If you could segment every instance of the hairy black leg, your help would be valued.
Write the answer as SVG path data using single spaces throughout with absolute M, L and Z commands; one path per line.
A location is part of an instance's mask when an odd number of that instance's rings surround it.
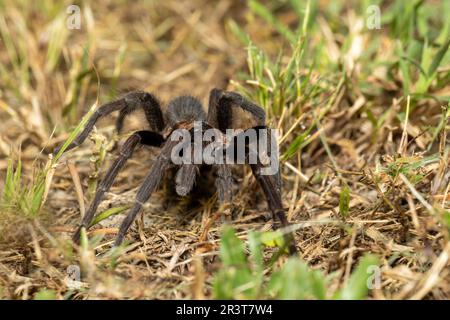
M 146 105 L 144 109 L 149 120 L 150 125 L 154 125 L 159 130 L 163 128 L 164 124 L 162 114 L 159 105 L 153 95 L 142 91 L 134 91 L 115 101 L 103 105 L 98 108 L 88 121 L 84 129 L 64 151 L 68 151 L 82 144 L 92 130 L 96 122 L 101 118 L 115 111 L 131 109 Z M 54 150 L 54 154 L 58 153 L 62 146 L 62 145 Z
M 193 164 L 183 164 L 178 170 L 176 174 L 175 180 L 176 186 L 176 191 L 179 196 L 186 196 L 192 189 L 194 185 L 196 176 L 199 170 L 197 165 Z
M 218 194 L 218 198 L 221 203 L 231 202 L 232 198 L 232 190 L 233 180 L 229 164 L 220 164 L 216 165 L 217 169 L 217 178 L 215 183 L 217 190 Z
M 266 126 L 259 126 L 257 127 L 251 128 L 257 132 L 258 142 L 262 139 L 265 139 L 265 150 L 260 150 L 258 144 L 258 160 L 262 161 L 261 159 L 271 162 L 276 161 L 278 166 L 279 166 L 278 142 L 271 128 L 269 128 Z M 278 167 L 274 176 L 274 180 L 277 191 L 281 194 L 282 185 L 281 178 L 281 173 Z M 271 154 L 274 150 L 275 154 Z
M 151 146 L 156 147 L 161 147 L 162 145 L 165 141 L 163 136 L 159 133 L 151 131 L 145 130 L 141 131 L 139 131 L 134 133 L 134 134 L 138 134 L 140 137 L 140 143 L 143 145 Z
M 149 93 L 137 92 L 134 95 L 129 97 L 128 107 L 121 110 L 118 117 L 116 121 L 116 130 L 119 134 L 123 127 L 125 118 L 130 114 L 136 110 L 137 108 L 142 107 L 147 121 L 150 126 L 151 130 L 155 131 L 160 132 L 164 129 L 164 120 L 159 101 L 155 96 Z
M 285 211 L 282 205 L 281 195 L 276 186 L 275 176 L 271 175 L 262 175 L 261 173 L 262 165 L 258 164 L 250 164 L 253 173 L 264 192 L 266 198 L 268 202 L 269 208 L 272 212 L 274 218 L 278 218 L 281 223 L 282 227 L 286 227 L 290 226 L 290 225 L 286 217 Z M 288 246 L 289 254 L 293 255 L 297 253 L 297 250 L 295 244 L 295 239 L 293 233 L 290 231 L 284 236 Z
M 210 93 L 208 113 L 207 122 L 224 132 L 229 128 L 232 128 L 232 107 L 238 107 L 251 114 L 255 121 L 255 125 L 264 125 L 266 119 L 264 110 L 260 107 L 237 93 L 218 89 L 213 89 Z
M 248 163 L 251 153 L 253 158 L 260 162 L 268 161 L 271 163 L 275 160 L 279 166 L 278 149 L 276 137 L 272 131 L 272 129 L 264 125 L 260 125 L 246 130 L 234 136 L 231 145 L 227 148 L 232 148 L 235 150 L 231 153 L 235 156 L 226 160 L 235 163 L 244 163 L 243 162 Z M 282 186 L 280 170 L 276 170 L 274 174 L 277 191 L 281 193 Z M 264 147 L 260 149 L 260 140 L 265 139 Z M 241 146 L 242 142 L 245 142 L 245 147 L 244 151 L 237 148 L 243 148 L 244 146 Z M 271 154 L 274 150 L 275 154 Z
M 213 88 L 210 92 L 208 107 L 207 122 L 211 125 L 216 128 L 219 128 L 218 117 L 218 111 L 219 107 L 218 103 L 223 91 L 219 89 Z
M 231 203 L 232 199 L 232 194 L 233 180 L 229 164 L 224 164 L 220 164 L 216 165 L 217 169 L 217 177 L 215 183 L 218 195 L 218 199 L 221 206 L 225 208 L 222 209 L 226 210 L 222 215 L 222 222 L 225 222 L 227 219 L 232 217 L 227 217 L 227 212 L 228 208 Z
M 135 201 L 134 205 L 121 224 L 114 246 L 120 245 L 123 241 L 125 235 L 134 220 L 141 210 L 144 203 L 149 199 L 151 195 L 157 188 L 161 182 L 167 169 L 171 166 L 171 152 L 174 146 L 180 142 L 168 140 L 161 149 L 161 152 L 156 159 L 138 192 Z
M 148 131 L 139 131 L 130 136 L 123 145 L 118 156 L 115 160 L 98 186 L 94 198 L 85 214 L 81 223 L 74 234 L 73 239 L 75 243 L 79 243 L 81 228 L 88 228 L 90 225 L 97 209 L 106 192 L 108 192 L 119 172 L 125 164 L 127 160 L 131 157 L 134 150 L 138 144 L 142 144 L 151 146 L 160 147 L 163 142 L 163 139 L 161 135 L 157 133 Z

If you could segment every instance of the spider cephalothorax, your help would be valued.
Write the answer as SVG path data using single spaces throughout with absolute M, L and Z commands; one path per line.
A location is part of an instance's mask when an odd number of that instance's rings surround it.
M 181 96 L 169 101 L 165 113 L 162 112 L 159 101 L 152 94 L 141 91 L 134 91 L 117 100 L 100 106 L 89 120 L 85 128 L 64 151 L 69 150 L 81 144 L 86 138 L 98 119 L 115 111 L 119 111 L 116 127 L 119 133 L 123 127 L 126 116 L 138 108 L 142 108 L 151 130 L 133 132 L 124 143 L 117 157 L 98 186 L 94 197 L 81 223 L 73 237 L 74 241 L 78 242 L 80 238 L 80 232 L 83 227 L 88 228 L 104 195 L 110 188 L 117 175 L 138 145 L 145 145 L 161 148 L 159 153 L 144 181 L 137 193 L 135 203 L 120 226 L 115 245 L 119 245 L 123 240 L 127 231 L 145 203 L 160 184 L 167 169 L 177 167 L 177 172 L 175 177 L 176 191 L 181 196 L 188 194 L 194 186 L 196 176 L 199 172 L 198 167 L 203 163 L 195 162 L 186 162 L 178 163 L 174 161 L 174 154 L 179 156 L 181 152 L 174 152 L 180 145 L 180 139 L 175 137 L 178 130 L 182 129 L 188 132 L 193 140 L 188 142 L 194 144 L 195 131 L 214 130 L 225 137 L 226 130 L 234 128 L 243 129 L 241 135 L 245 135 L 251 130 L 265 128 L 265 113 L 263 109 L 236 93 L 215 89 L 210 92 L 208 114 L 204 111 L 200 101 L 190 96 Z M 265 167 L 264 161 L 260 161 L 259 152 L 249 146 L 250 142 L 245 138 L 244 155 L 246 159 L 254 152 L 257 160 L 249 164 L 266 197 L 273 216 L 279 219 L 283 228 L 289 225 L 282 205 L 280 176 L 278 171 L 271 174 L 263 174 Z M 232 152 L 232 156 L 223 161 L 211 164 L 217 168 L 216 186 L 219 200 L 222 204 L 230 203 L 232 199 L 232 177 L 228 160 L 235 161 L 237 152 Z M 225 157 L 223 150 L 237 149 L 240 135 L 236 134 L 231 140 L 223 137 L 217 140 L 222 143 L 227 140 L 227 146 L 218 154 Z M 260 142 L 264 139 L 270 144 L 272 138 L 270 134 L 263 136 L 258 134 L 253 136 L 253 140 Z M 288 234 L 287 238 L 290 253 L 296 253 L 292 235 Z M 201 146 L 207 146 L 209 142 L 202 142 Z M 247 121 L 241 120 L 247 116 Z M 200 127 L 195 124 L 201 123 Z

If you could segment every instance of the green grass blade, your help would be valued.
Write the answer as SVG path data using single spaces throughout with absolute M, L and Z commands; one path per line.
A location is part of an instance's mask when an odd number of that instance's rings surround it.
M 431 77 L 432 77 L 441 63 L 443 59 L 447 52 L 450 45 L 450 39 L 449 39 L 442 45 L 434 57 L 429 67 L 428 72 L 428 76 Z
M 90 227 L 95 225 L 104 220 L 110 217 L 121 213 L 125 211 L 131 207 L 129 206 L 120 206 L 122 207 L 117 207 L 111 208 L 97 215 L 93 220 L 90 225 Z
M 365 255 L 361 260 L 356 268 L 351 275 L 348 281 L 345 285 L 343 289 L 335 295 L 335 299 L 350 300 L 358 300 L 366 298 L 369 290 L 369 282 L 371 275 L 371 267 L 378 265 L 379 261 L 377 257 L 373 255 Z

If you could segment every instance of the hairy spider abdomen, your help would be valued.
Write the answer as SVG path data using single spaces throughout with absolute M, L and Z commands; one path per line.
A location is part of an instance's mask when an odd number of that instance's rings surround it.
M 168 105 L 166 114 L 168 123 L 171 127 L 177 123 L 187 121 L 206 121 L 206 114 L 203 108 L 201 103 L 195 98 L 191 96 L 180 96 L 170 101 Z

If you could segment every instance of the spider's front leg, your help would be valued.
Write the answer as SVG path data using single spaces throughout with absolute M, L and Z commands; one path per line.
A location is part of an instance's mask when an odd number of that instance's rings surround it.
M 255 104 L 236 92 L 229 91 L 225 91 L 218 89 L 214 89 L 210 91 L 209 103 L 207 121 L 209 124 L 225 133 L 226 130 L 235 127 L 233 121 L 240 120 L 241 117 L 233 113 L 239 109 L 250 115 L 252 124 L 246 128 L 265 125 L 266 118 L 265 111 L 259 106 Z
M 120 151 L 119 155 L 108 170 L 105 176 L 99 184 L 93 199 L 79 226 L 73 236 L 73 241 L 78 244 L 80 240 L 80 234 L 83 227 L 87 229 L 90 225 L 97 209 L 106 192 L 108 192 L 112 185 L 118 174 L 132 154 L 135 149 L 139 144 L 157 147 L 160 147 L 164 140 L 160 134 L 149 131 L 139 131 L 131 135 L 126 141 Z
M 253 173 L 261 187 L 266 197 L 269 207 L 272 212 L 274 218 L 277 218 L 281 223 L 282 227 L 286 228 L 290 226 L 285 213 L 285 209 L 283 208 L 281 196 L 280 192 L 277 187 L 274 175 L 263 175 L 261 171 L 264 167 L 260 164 L 250 164 Z M 297 253 L 297 250 L 295 244 L 295 239 L 292 231 L 285 234 L 285 239 L 288 245 L 289 254 L 293 255 Z
M 232 194 L 233 180 L 229 164 L 220 164 L 216 165 L 217 167 L 217 178 L 215 183 L 218 195 L 218 198 L 220 205 L 224 211 L 222 215 L 222 222 L 226 222 L 227 218 L 231 218 L 230 213 L 230 208 L 232 200 Z
M 82 144 L 92 130 L 95 124 L 99 119 L 116 111 L 120 111 L 120 113 L 116 125 L 118 131 L 120 131 L 123 125 L 124 120 L 128 114 L 140 107 L 142 107 L 145 113 L 146 118 L 152 130 L 160 132 L 164 127 L 164 122 L 159 102 L 152 94 L 142 91 L 133 91 L 121 98 L 103 105 L 98 108 L 88 121 L 84 129 L 64 151 L 68 151 Z M 55 149 L 53 153 L 57 154 L 62 147 L 62 145 Z
M 247 157 L 253 174 L 257 180 L 263 191 L 267 200 L 269 208 L 273 214 L 273 218 L 279 220 L 283 228 L 290 228 L 282 202 L 281 177 L 279 166 L 278 142 L 275 135 L 269 127 L 261 126 L 250 129 L 256 131 L 256 138 L 247 145 Z M 288 230 L 284 236 L 291 256 L 297 253 L 294 234 L 292 230 Z M 255 143 L 257 141 L 257 148 Z
M 260 135 L 260 130 L 266 130 L 266 146 L 273 145 L 275 138 L 265 125 L 266 118 L 265 111 L 259 106 L 248 100 L 238 93 L 217 89 L 213 89 L 210 93 L 208 115 L 208 123 L 224 132 L 228 129 L 237 127 L 240 128 L 242 124 L 246 124 L 245 131 L 234 138 L 234 149 L 235 161 L 238 153 L 239 142 L 240 138 L 244 138 L 242 141 L 246 141 L 245 136 L 250 133 L 249 139 L 253 142 L 259 142 L 264 135 Z M 250 154 L 256 152 L 256 162 L 250 163 L 252 171 L 262 188 L 274 217 L 279 219 L 283 227 L 289 226 L 282 203 L 281 196 L 281 177 L 278 169 L 274 174 L 266 175 L 262 172 L 266 169 L 261 163 L 260 158 L 269 157 L 278 162 L 278 157 L 273 159 L 270 152 L 263 155 L 260 150 L 249 148 L 250 143 L 245 143 L 245 149 L 244 156 L 248 162 Z M 296 254 L 296 249 L 293 234 L 289 232 L 285 236 L 290 254 Z M 248 123 L 243 122 L 240 116 L 232 112 L 237 109 L 241 109 L 251 116 Z M 252 137 L 250 130 L 254 130 L 257 133 Z
M 121 224 L 114 246 L 118 246 L 122 243 L 126 233 L 137 216 L 140 212 L 144 203 L 149 199 L 151 195 L 157 188 L 161 182 L 167 169 L 172 165 L 171 156 L 172 149 L 180 142 L 176 141 L 173 141 L 169 138 L 162 148 L 160 153 L 157 157 L 138 192 L 137 193 L 134 205 Z

